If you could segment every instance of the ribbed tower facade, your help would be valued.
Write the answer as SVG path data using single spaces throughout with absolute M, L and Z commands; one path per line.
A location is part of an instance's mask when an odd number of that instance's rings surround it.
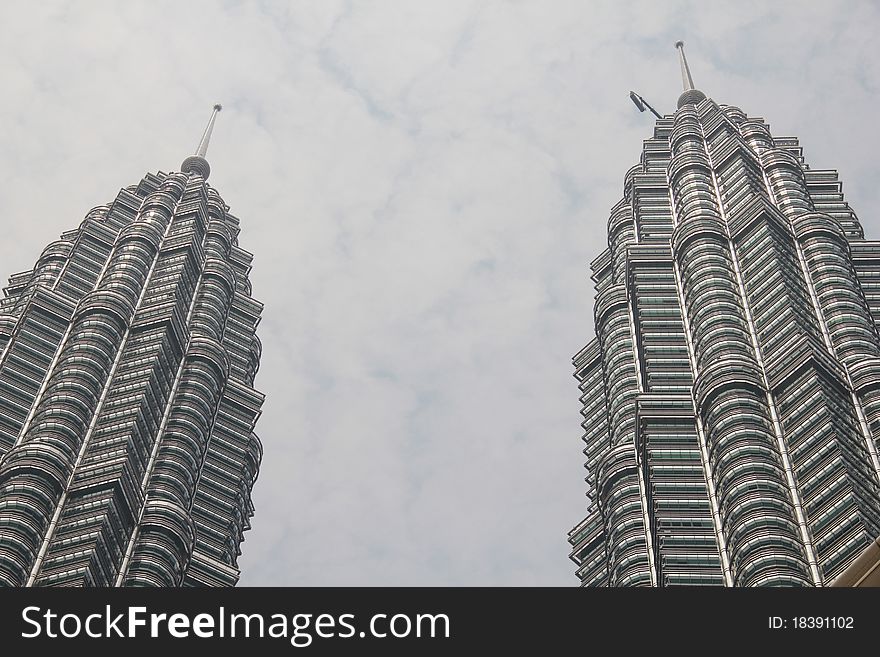
M 880 534 L 880 336 L 880 242 L 867 241 L 857 218 L 844 199 L 836 171 L 810 169 L 796 138 L 772 136 L 767 123 L 732 106 L 720 105 L 695 88 L 681 50 L 684 90 L 675 113 L 658 120 L 637 164 L 625 176 L 623 197 L 612 209 L 608 225 L 608 248 L 591 263 L 595 288 L 595 338 L 573 358 L 582 396 L 589 507 L 586 517 L 568 534 L 578 575 L 583 586 L 827 586 Z
M 111 204 L 91 210 L 79 226 L 48 246 L 30 271 L 12 276 L 0 306 L 0 584 L 10 586 L 229 586 L 237 583 L 239 547 L 252 515 L 251 492 L 263 450 L 253 430 L 264 398 L 252 387 L 261 352 L 255 332 L 263 306 L 252 298 L 248 277 L 252 256 L 238 246 L 239 222 L 206 180 L 211 170 L 204 157 L 217 106 L 196 154 L 184 161 L 180 173 L 148 175 L 136 185 L 122 189 Z

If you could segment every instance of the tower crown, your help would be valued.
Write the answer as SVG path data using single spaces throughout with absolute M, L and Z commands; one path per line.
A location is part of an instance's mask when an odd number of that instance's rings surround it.
M 203 179 L 207 179 L 210 174 L 210 166 L 205 158 L 216 118 L 218 112 L 222 110 L 222 105 L 218 103 L 213 106 L 211 115 L 195 154 L 186 158 L 181 165 L 181 171 L 184 173 L 196 173 L 202 176 Z

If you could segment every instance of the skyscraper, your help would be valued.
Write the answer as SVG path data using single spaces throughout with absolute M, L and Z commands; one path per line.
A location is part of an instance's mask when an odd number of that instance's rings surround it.
M 207 180 L 211 170 L 204 156 L 220 105 L 216 105 L 195 155 L 185 159 L 179 173 L 147 175 L 136 185 L 122 189 L 111 204 L 92 209 L 78 227 L 47 246 L 32 270 L 12 276 L 0 306 L 0 584 L 18 586 L 228 586 L 237 583 L 239 547 L 253 511 L 250 495 L 263 450 L 253 430 L 264 397 L 252 387 L 262 348 L 255 334 L 262 306 L 250 296 L 251 254 L 238 247 L 239 222 Z
M 694 84 L 679 41 L 684 90 L 674 114 L 658 119 L 638 162 L 625 176 L 623 198 L 613 207 L 608 224 L 608 247 L 591 263 L 596 290 L 594 339 L 573 358 L 583 403 L 589 507 L 586 517 L 568 534 L 578 575 L 584 586 L 665 586 L 698 584 L 736 586 L 817 586 L 829 584 L 880 534 L 880 465 L 877 442 L 880 432 L 880 243 L 866 240 L 857 217 L 845 201 L 836 171 L 810 169 L 796 138 L 772 136 L 765 121 L 706 97 Z

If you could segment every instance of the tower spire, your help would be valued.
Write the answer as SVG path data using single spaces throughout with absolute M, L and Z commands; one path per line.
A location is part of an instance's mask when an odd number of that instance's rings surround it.
M 207 179 L 210 173 L 210 166 L 205 158 L 216 118 L 218 112 L 222 110 L 222 105 L 218 103 L 213 106 L 210 118 L 197 148 L 195 155 L 190 156 L 185 159 L 181 166 L 181 171 L 185 173 L 196 173 Z
M 213 110 L 208 123 L 199 144 L 196 155 L 204 158 L 206 154 L 216 118 L 218 112 L 222 110 L 222 105 L 218 103 L 213 106 Z
M 679 51 L 679 55 L 682 79 L 683 87 L 683 92 L 678 100 L 678 109 L 684 105 L 689 104 L 696 104 L 707 97 L 695 87 L 684 49 L 684 42 L 680 40 L 675 42 L 675 48 Z
M 675 43 L 676 50 L 678 48 L 679 54 L 683 86 L 683 90 L 686 91 L 695 89 L 692 76 L 689 68 L 684 49 L 684 42 L 680 40 Z

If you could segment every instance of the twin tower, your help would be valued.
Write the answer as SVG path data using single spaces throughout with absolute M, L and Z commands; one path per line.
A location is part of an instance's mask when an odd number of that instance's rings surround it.
M 248 277 L 252 256 L 238 246 L 239 222 L 207 181 L 210 171 L 205 155 L 219 105 L 215 108 L 196 155 L 185 159 L 180 173 L 147 175 L 139 184 L 123 189 L 111 204 L 91 210 L 80 225 L 46 248 L 32 270 L 12 276 L 0 306 L 0 586 L 230 586 L 237 583 L 239 546 L 253 512 L 251 493 L 263 450 L 253 430 L 264 397 L 252 387 L 262 348 L 255 334 L 262 306 L 252 298 Z
M 764 121 L 709 99 L 695 86 L 679 43 L 684 89 L 674 114 L 659 118 L 639 161 L 625 176 L 623 196 L 608 221 L 608 247 L 594 262 L 596 336 L 574 359 L 583 405 L 590 506 L 584 520 L 568 534 L 579 579 L 586 586 L 821 586 L 831 583 L 880 532 L 880 242 L 867 241 L 834 172 L 809 168 L 796 139 L 773 137 Z M 176 173 L 148 175 L 46 248 L 32 270 L 13 276 L 0 304 L 0 586 L 228 586 L 237 583 L 239 547 L 253 511 L 250 495 L 263 451 L 253 430 L 264 398 L 252 387 L 262 348 L 255 334 L 262 306 L 250 296 L 250 254 L 238 246 L 239 223 L 210 185 L 206 152 L 218 105 L 197 150 Z
M 880 336 L 880 242 L 866 241 L 858 220 L 845 201 L 836 171 L 810 169 L 795 138 L 773 137 L 764 121 L 714 101 L 695 88 L 681 50 L 684 90 L 674 114 L 659 119 L 639 161 L 625 176 L 623 198 L 613 207 L 608 224 L 608 248 L 591 263 L 596 289 L 595 338 L 573 359 L 582 395 L 590 505 L 587 516 L 568 535 L 583 586 L 821 586 L 831 584 L 880 533 Z

